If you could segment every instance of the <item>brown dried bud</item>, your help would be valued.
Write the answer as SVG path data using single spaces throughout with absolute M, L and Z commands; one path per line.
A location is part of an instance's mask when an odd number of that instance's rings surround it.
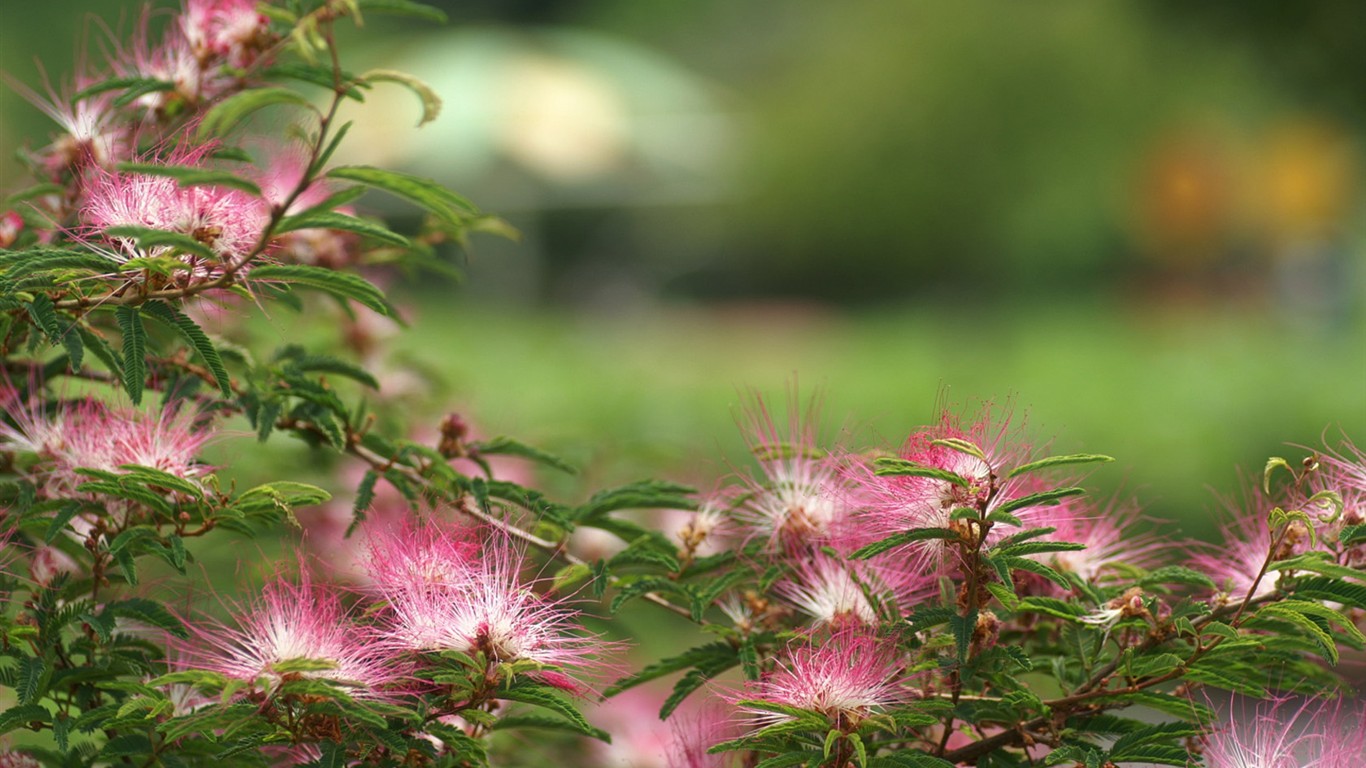
M 443 421 L 440 428 L 440 440 L 438 444 L 438 451 L 447 458 L 459 458 L 468 455 L 463 442 L 469 434 L 469 426 L 459 414 L 451 413 Z

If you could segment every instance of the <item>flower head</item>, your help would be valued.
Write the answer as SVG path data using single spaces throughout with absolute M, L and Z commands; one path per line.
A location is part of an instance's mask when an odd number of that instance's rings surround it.
M 211 436 L 199 423 L 199 414 L 192 409 L 149 411 L 132 408 L 112 408 L 93 398 L 87 398 L 44 409 L 35 401 L 26 401 L 13 389 L 0 386 L 0 403 L 13 421 L 13 425 L 0 422 L 0 446 L 39 456 L 38 472 L 51 493 L 69 493 L 87 479 L 75 471 L 82 468 L 119 472 L 121 466 L 132 464 L 155 468 L 184 479 L 195 480 L 204 470 L 196 458 Z
M 493 531 L 484 538 L 482 548 L 470 555 L 459 542 L 411 528 L 398 534 L 413 536 L 415 556 L 387 563 L 370 561 L 381 568 L 371 574 L 388 605 L 383 632 L 388 645 L 412 651 L 457 650 L 471 655 L 482 654 L 493 663 L 527 661 L 576 673 L 593 671 L 606 644 L 582 632 L 572 612 L 563 602 L 535 592 L 536 582 L 524 583 L 521 577 L 523 554 L 506 536 Z M 545 682 L 575 691 L 580 686 L 562 673 L 546 670 L 536 673 Z
M 1121 564 L 1150 569 L 1158 566 L 1162 554 L 1169 546 L 1155 536 L 1134 531 L 1139 521 L 1136 505 L 1113 502 L 1104 509 L 1098 511 L 1085 500 L 1076 501 L 1069 499 L 1055 506 L 1040 508 L 1030 518 L 1031 527 L 1052 527 L 1054 532 L 1040 537 L 1041 541 L 1068 542 L 1085 545 L 1085 549 L 1041 554 L 1030 556 L 1059 570 L 1076 574 L 1082 581 L 1094 583 Z
M 824 715 L 833 723 L 856 722 L 905 700 L 914 694 L 907 684 L 907 675 L 901 655 L 893 642 L 868 634 L 860 628 L 847 628 L 835 632 L 822 642 L 812 638 L 790 647 L 772 672 L 740 693 L 727 695 L 761 727 L 790 720 L 791 716 L 775 712 L 749 702 L 765 702 L 803 709 Z
M 184 235 L 200 243 L 213 254 L 213 261 L 206 261 L 200 256 L 186 255 L 181 258 L 191 265 L 192 275 L 203 276 L 217 274 L 223 265 L 246 257 L 258 244 L 268 218 L 264 201 L 238 189 L 209 185 L 184 185 L 170 177 L 136 172 L 101 171 L 90 182 L 80 214 L 84 226 L 83 237 L 105 244 L 102 254 L 117 262 L 168 254 L 172 247 L 163 245 L 141 248 L 135 238 L 107 232 L 118 227 L 148 228 Z M 199 168 L 205 167 L 210 146 L 177 148 L 158 163 Z
M 259 599 L 236 613 L 233 627 L 210 622 L 191 624 L 193 642 L 182 649 L 187 667 L 217 672 L 229 678 L 253 682 L 264 679 L 272 689 L 293 676 L 334 681 L 350 686 L 350 694 L 357 697 L 378 697 L 400 676 L 384 645 L 376 643 L 352 622 L 337 593 L 325 586 L 313 583 L 305 570 L 295 583 L 282 577 L 266 584 Z M 319 661 L 328 666 L 322 669 L 294 669 L 288 662 Z
M 256 0 L 186 0 L 179 28 L 190 47 L 199 59 L 222 58 L 232 67 L 240 68 L 248 66 L 265 50 L 270 41 L 268 18 L 257 10 Z
M 868 560 L 845 560 L 819 552 L 797 564 L 792 580 L 780 582 L 774 587 L 778 594 L 818 624 L 840 625 L 844 622 L 855 622 L 870 626 L 877 624 L 878 617 L 874 602 L 883 603 L 891 601 L 903 606 L 911 604 L 927 595 L 936 585 L 934 574 L 909 571 L 891 558 L 879 557 Z
M 1231 718 L 1230 722 L 1208 734 L 1205 756 L 1209 768 L 1354 768 L 1366 760 L 1366 733 L 1360 726 L 1366 719 L 1366 707 L 1311 699 L 1296 708 L 1283 699 L 1262 706 L 1249 718 Z
M 829 453 L 818 446 L 815 430 L 817 414 L 814 404 L 805 414 L 791 408 L 786 431 L 777 427 L 762 400 L 756 397 L 747 414 L 746 440 L 762 471 L 763 478 L 748 480 L 749 492 L 736 511 L 741 523 L 751 535 L 768 538 L 770 551 L 777 551 L 824 541 L 848 518 L 848 512 L 837 462 Z
M 916 528 L 942 528 L 959 530 L 964 537 L 980 537 L 978 523 L 953 519 L 955 510 L 969 509 L 987 513 L 1003 502 L 1029 491 L 1026 479 L 1004 480 L 997 473 L 1028 453 L 1028 448 L 1010 439 L 1008 422 L 995 423 L 989 413 L 964 430 L 953 415 L 945 411 L 939 424 L 921 429 L 910 436 L 897 455 L 900 460 L 919 467 L 954 473 L 961 481 L 932 476 L 906 475 L 878 475 L 874 466 L 867 463 L 850 463 L 846 473 L 856 489 L 862 533 L 871 542 Z M 899 551 L 917 561 L 916 570 L 934 570 L 946 561 L 944 540 L 936 539 L 909 544 Z M 991 530 L 999 538 L 999 525 Z

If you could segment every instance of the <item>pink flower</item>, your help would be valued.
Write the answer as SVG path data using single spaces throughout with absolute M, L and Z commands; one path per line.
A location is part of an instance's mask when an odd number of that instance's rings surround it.
M 1248 719 L 1234 720 L 1208 734 L 1205 756 L 1209 768 L 1358 768 L 1366 758 L 1366 733 L 1361 726 L 1366 720 L 1366 707 L 1312 699 L 1292 709 L 1284 699 L 1261 707 Z
M 210 622 L 189 625 L 194 641 L 183 648 L 186 667 L 214 671 L 229 678 L 253 682 L 264 681 L 270 692 L 292 677 L 335 681 L 346 686 L 348 693 L 359 698 L 382 697 L 400 674 L 383 644 L 374 642 L 370 634 L 353 623 L 335 591 L 313 582 L 305 570 L 296 584 L 282 577 L 266 584 L 260 598 L 236 613 L 234 627 Z M 328 668 L 293 671 L 278 669 L 288 662 L 307 660 L 326 663 Z
M 1266 561 L 1271 542 L 1266 513 L 1256 510 L 1244 517 L 1222 527 L 1223 545 L 1212 551 L 1199 552 L 1191 557 L 1190 564 L 1213 579 L 1226 601 L 1242 601 L 1252 590 L 1252 598 L 1258 598 L 1274 592 L 1279 574 L 1268 570 L 1258 582 L 1257 578 Z
M 226 263 L 240 261 L 257 247 L 267 221 L 265 202 L 238 189 L 215 186 L 183 186 L 169 177 L 137 173 L 99 172 L 89 186 L 80 214 L 84 227 L 83 236 L 104 243 L 101 253 L 116 262 L 166 255 L 171 246 L 156 246 L 142 251 L 134 238 L 105 234 L 106 230 L 118 227 L 143 227 L 185 235 L 201 243 L 214 254 L 214 260 L 206 263 L 200 256 L 182 255 L 195 277 L 216 275 Z M 169 165 L 205 167 L 210 146 L 179 147 L 162 160 Z
M 1068 500 L 1068 503 L 1038 509 L 1030 516 L 1029 527 L 1051 527 L 1057 530 L 1036 540 L 1084 544 L 1087 549 L 1081 550 L 1038 554 L 1031 557 L 1062 571 L 1074 573 L 1084 581 L 1094 583 L 1121 564 L 1152 570 L 1160 564 L 1162 553 L 1171 546 L 1151 534 L 1135 532 L 1139 522 L 1137 505 L 1113 502 L 1101 511 L 1085 500 L 1078 501 Z
M 363 529 L 368 552 L 364 562 L 372 587 L 385 596 L 401 595 L 414 596 L 426 594 L 437 600 L 455 594 L 465 587 L 467 578 L 480 549 L 471 529 L 444 521 L 417 522 L 409 515 L 400 521 L 368 523 Z
M 820 551 L 809 558 L 798 562 L 793 580 L 780 582 L 774 587 L 777 593 L 801 612 L 811 617 L 818 626 L 826 624 L 838 626 L 847 621 L 872 626 L 878 623 L 878 613 L 869 595 L 882 605 L 892 602 L 904 608 L 925 597 L 936 588 L 936 579 L 933 573 L 918 574 L 900 567 L 901 563 L 882 557 L 862 561 L 838 559 Z
M 324 180 L 316 179 L 290 200 L 307 172 L 307 157 L 299 151 L 274 152 L 264 169 L 256 175 L 256 180 L 262 191 L 264 200 L 274 207 L 284 206 L 285 214 L 296 214 L 324 201 L 332 191 Z M 286 232 L 278 237 L 276 254 L 281 260 L 338 269 L 354 264 L 358 251 L 358 237 L 351 232 L 322 228 L 305 228 Z M 349 215 L 353 212 L 344 206 L 337 211 Z
M 7 83 L 57 124 L 63 133 L 38 155 L 39 163 L 50 177 L 55 179 L 69 169 L 81 170 L 88 166 L 108 167 L 128 156 L 132 143 L 130 134 L 112 105 L 117 93 L 107 92 L 73 102 L 72 97 L 81 90 L 100 81 L 103 77 L 81 75 L 59 95 L 48 82 L 46 98 L 19 82 L 11 80 Z
M 143 110 L 142 114 L 151 124 L 174 113 L 183 104 L 195 105 L 199 103 L 203 94 L 204 84 L 199 61 L 187 42 L 174 28 L 170 29 L 159 43 L 153 43 L 151 35 L 151 12 L 145 11 L 134 31 L 128 47 L 124 47 L 115 42 L 115 53 L 109 58 L 109 66 L 115 76 L 153 79 L 173 84 L 173 90 L 153 91 L 137 97 L 132 104 Z
M 483 548 L 474 554 L 465 549 L 464 539 L 415 527 L 397 529 L 395 538 L 380 538 L 370 557 L 371 577 L 388 605 L 383 634 L 389 646 L 415 651 L 457 650 L 472 655 L 483 653 L 491 663 L 531 662 L 576 673 L 591 672 L 600 665 L 600 656 L 613 645 L 585 634 L 564 602 L 534 592 L 537 582 L 522 583 L 523 553 L 504 535 L 495 531 L 483 535 Z M 534 673 L 546 683 L 577 691 L 579 684 L 553 668 Z M 404 537 L 408 537 L 410 553 L 404 553 Z
M 822 640 L 812 637 L 801 643 L 789 647 L 786 654 L 778 659 L 775 669 L 761 680 L 749 684 L 743 692 L 727 694 L 727 698 L 738 705 L 741 711 L 750 715 L 757 726 L 762 727 L 791 720 L 791 716 L 771 711 L 747 702 L 767 702 L 807 710 L 824 715 L 833 723 L 854 723 L 915 696 L 915 691 L 908 686 L 908 676 L 900 653 L 893 642 L 875 637 L 859 629 L 845 628 Z
M 945 411 L 940 424 L 920 430 L 909 437 L 896 457 L 919 466 L 952 472 L 967 482 L 961 484 L 934 477 L 898 475 L 877 475 L 874 466 L 859 462 L 851 464 L 846 472 L 855 486 L 860 510 L 860 531 L 871 542 L 919 528 L 949 528 L 958 530 L 965 536 L 979 535 L 975 525 L 951 519 L 955 509 L 994 509 L 1005 501 L 1035 490 L 1028 480 L 1004 480 L 1001 474 L 1029 454 L 1028 447 L 1010 441 L 1007 421 L 996 425 L 987 414 L 965 431 L 951 414 Z M 917 562 L 913 570 L 934 570 L 946 563 L 947 548 L 943 540 L 936 539 L 909 544 L 899 551 Z M 985 458 L 942 444 L 945 440 L 972 443 Z M 996 525 L 987 541 L 1008 534 L 1008 527 Z M 1018 510 L 1016 516 L 1026 515 L 1028 510 Z
M 133 464 L 155 468 L 192 482 L 203 473 L 204 467 L 197 462 L 197 457 L 211 435 L 198 424 L 199 414 L 192 409 L 149 411 L 130 408 L 113 409 L 92 398 L 65 403 L 45 411 L 36 401 L 24 402 L 13 388 L 0 387 L 0 403 L 14 422 L 14 427 L 0 421 L 0 447 L 35 454 L 42 459 L 38 470 L 49 493 L 69 493 L 88 479 L 75 471 L 81 467 L 119 473 L 123 465 Z
M 1366 453 L 1345 438 L 1339 451 L 1330 450 L 1319 456 L 1320 470 L 1314 478 L 1315 490 L 1337 492 L 1343 503 L 1341 514 L 1332 523 L 1321 526 L 1320 534 L 1329 541 L 1336 540 L 1339 531 L 1344 527 L 1366 523 Z M 1366 541 L 1344 548 L 1341 554 L 1343 564 L 1366 570 Z
M 0 248 L 8 248 L 17 240 L 25 225 L 21 216 L 14 211 L 6 211 L 0 218 Z
M 203 60 L 213 57 L 225 59 L 230 66 L 240 68 L 248 66 L 268 47 L 270 40 L 268 18 L 256 10 L 257 0 L 185 0 L 184 11 L 180 19 L 180 29 L 196 56 Z
M 793 407 L 789 409 L 789 422 L 785 431 L 777 428 L 762 399 L 756 397 L 747 414 L 746 440 L 763 473 L 762 480 L 748 480 L 749 492 L 735 512 L 751 536 L 766 537 L 773 552 L 823 542 L 848 518 L 848 512 L 837 463 L 827 452 L 817 446 L 816 432 L 817 410 L 814 404 L 804 415 Z
M 736 723 L 728 718 L 724 710 L 717 701 L 712 700 L 705 703 L 695 712 L 685 713 L 675 713 L 670 722 L 671 738 L 668 752 L 667 768 L 724 768 L 737 765 L 736 753 L 710 754 L 709 749 L 714 745 L 741 736 Z

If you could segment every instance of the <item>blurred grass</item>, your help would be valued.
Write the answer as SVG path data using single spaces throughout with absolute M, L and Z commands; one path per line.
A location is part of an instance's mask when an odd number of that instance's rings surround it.
M 1043 303 L 968 309 L 934 305 L 846 314 L 800 305 L 754 305 L 724 309 L 680 308 L 622 316 L 500 310 L 428 301 L 397 347 L 430 363 L 451 385 L 445 397 L 469 411 L 484 434 L 509 434 L 565 455 L 586 470 L 576 481 L 580 493 L 610 482 L 660 475 L 706 487 L 747 459 L 734 419 L 746 389 L 755 388 L 780 410 L 794 376 L 805 394 L 823 389 L 826 438 L 848 427 L 859 446 L 897 445 L 913 427 L 934 420 L 938 403 L 971 407 L 983 400 L 1010 404 L 1035 441 L 1052 442 L 1055 451 L 1097 451 L 1119 459 L 1092 477 L 1097 493 L 1135 493 L 1152 516 L 1184 522 L 1191 534 L 1209 536 L 1215 526 L 1209 512 L 1220 505 L 1209 489 L 1231 496 L 1240 486 L 1238 467 L 1255 476 L 1270 454 L 1296 453 L 1286 443 L 1314 446 L 1345 433 L 1361 443 L 1366 433 L 1366 364 L 1349 350 L 1366 349 L 1366 325 L 1359 319 L 1334 331 L 1300 329 L 1259 308 L 1167 307 Z

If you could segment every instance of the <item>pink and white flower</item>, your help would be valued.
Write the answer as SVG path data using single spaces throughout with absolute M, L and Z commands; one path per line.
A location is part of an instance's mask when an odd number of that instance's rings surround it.
M 171 252 L 170 245 L 140 249 L 135 238 L 105 233 L 117 227 L 136 227 L 167 231 L 187 236 L 204 245 L 215 257 L 208 262 L 194 255 L 182 255 L 195 277 L 216 275 L 225 264 L 242 260 L 258 246 L 268 219 L 267 207 L 262 200 L 235 188 L 207 185 L 184 186 L 170 177 L 122 171 L 104 171 L 96 174 L 89 186 L 80 213 L 83 237 L 103 244 L 101 254 L 120 264 L 131 259 L 160 256 Z M 169 165 L 205 168 L 210 146 L 176 148 L 161 161 Z
M 1356 768 L 1366 760 L 1366 732 L 1361 726 L 1366 720 L 1366 706 L 1311 699 L 1295 708 L 1282 699 L 1262 706 L 1248 719 L 1231 718 L 1227 724 L 1207 734 L 1205 758 L 1209 768 Z
M 601 655 L 614 646 L 584 633 L 573 612 L 562 601 L 535 592 L 538 582 L 524 583 L 521 577 L 524 553 L 499 532 L 489 532 L 478 552 L 468 557 L 461 541 L 413 528 L 399 534 L 413 536 L 416 556 L 400 554 L 401 539 L 382 540 L 371 556 L 371 576 L 387 605 L 382 634 L 388 646 L 419 652 L 454 650 L 473 655 L 481 653 L 494 664 L 527 661 L 576 674 L 593 673 L 601 664 Z M 549 684 L 577 691 L 582 686 L 561 672 L 545 670 L 534 673 Z
M 762 400 L 757 397 L 747 413 L 748 422 L 745 434 L 748 444 L 762 471 L 764 478 L 747 480 L 748 492 L 736 510 L 739 521 L 750 535 L 766 538 L 773 552 L 824 542 L 848 519 L 849 511 L 837 461 L 818 445 L 816 433 L 817 410 L 814 405 L 804 414 L 791 407 L 786 431 L 777 427 Z
M 1137 505 L 1113 502 L 1103 509 L 1097 509 L 1086 500 L 1074 501 L 1070 499 L 1061 504 L 1036 510 L 1030 517 L 1030 527 L 1054 527 L 1054 532 L 1040 537 L 1040 541 L 1067 542 L 1084 544 L 1086 549 L 1033 555 L 1030 557 L 1062 571 L 1076 574 L 1082 581 L 1094 583 L 1124 565 L 1147 569 L 1155 568 L 1160 564 L 1163 552 L 1171 547 L 1152 534 L 1138 532 L 1139 512 Z
M 49 492 L 69 492 L 87 479 L 75 471 L 80 468 L 119 472 L 121 466 L 132 464 L 155 468 L 192 482 L 206 470 L 196 458 L 211 436 L 199 423 L 199 415 L 192 409 L 150 411 L 131 408 L 112 408 L 91 397 L 44 410 L 37 402 L 24 402 L 13 388 L 0 387 L 0 402 L 15 424 L 0 423 L 0 448 L 34 454 L 40 458 L 37 468 Z
M 232 67 L 241 68 L 251 65 L 268 46 L 270 39 L 268 18 L 257 10 L 257 0 L 185 0 L 184 10 L 179 20 L 179 29 L 196 56 L 202 61 L 217 58 L 224 59 Z
M 896 457 L 917 466 L 951 472 L 963 480 L 963 484 L 936 477 L 876 474 L 875 466 L 865 462 L 850 463 L 847 472 L 850 481 L 856 488 L 861 533 L 871 542 L 919 528 L 959 529 L 965 537 L 981 536 L 976 523 L 952 519 L 955 509 L 991 510 L 1004 502 L 1033 490 L 1026 480 L 1006 480 L 998 473 L 1028 456 L 1028 447 L 1011 441 L 1008 422 L 995 423 L 986 415 L 964 431 L 953 416 L 946 411 L 938 425 L 912 433 Z M 915 571 L 937 570 L 948 563 L 945 541 L 934 539 L 910 544 L 897 550 L 916 561 Z M 947 445 L 944 441 L 960 441 L 972 444 L 982 456 Z M 998 524 L 987 539 L 1004 536 Z M 1028 511 L 1016 511 L 1019 517 Z
M 216 672 L 228 678 L 252 682 L 263 681 L 271 694 L 283 682 L 294 677 L 334 681 L 347 687 L 348 693 L 359 698 L 381 698 L 401 674 L 385 644 L 375 642 L 368 632 L 352 622 L 336 591 L 312 581 L 305 570 L 296 583 L 281 577 L 266 584 L 259 599 L 236 612 L 232 626 L 211 622 L 190 623 L 193 641 L 182 648 L 185 667 Z M 326 663 L 328 668 L 291 671 L 286 663 L 306 660 Z
M 913 697 L 917 692 L 909 686 L 909 677 L 901 654 L 893 642 L 873 636 L 860 629 L 845 628 L 822 640 L 813 637 L 789 647 L 786 654 L 778 659 L 775 669 L 759 681 L 750 684 L 741 692 L 732 692 L 726 696 L 751 718 L 757 728 L 792 720 L 791 716 L 766 709 L 749 702 L 767 702 L 806 710 L 824 715 L 833 723 L 854 723 Z

